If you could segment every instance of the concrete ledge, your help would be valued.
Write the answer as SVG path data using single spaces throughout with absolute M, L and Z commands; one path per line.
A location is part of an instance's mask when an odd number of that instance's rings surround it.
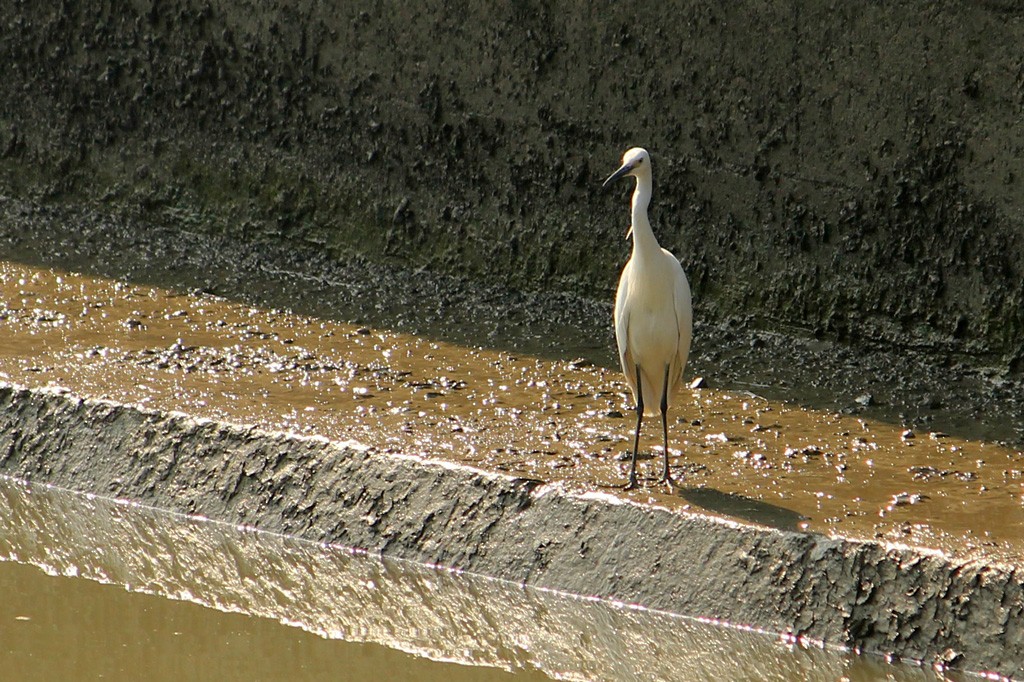
M 523 672 L 528 680 L 537 669 L 554 679 L 675 681 L 682 680 L 835 680 L 851 675 L 851 663 L 858 679 L 935 680 L 935 676 L 911 666 L 890 666 L 879 657 L 865 657 L 853 664 L 848 657 L 820 647 L 783 647 L 770 635 L 708 624 L 662 612 L 629 608 L 617 602 L 578 598 L 514 583 L 377 556 L 170 512 L 41 484 L 29 484 L 0 476 L 0 558 L 15 557 L 19 567 L 0 564 L 0 590 L 9 609 L 51 596 L 38 583 L 51 583 L 31 570 L 33 566 L 53 575 L 73 575 L 172 600 L 185 600 L 218 611 L 270 619 L 345 643 L 370 642 L 430 659 Z M 101 631 L 105 639 L 130 638 L 140 625 L 129 614 L 114 623 L 75 590 L 73 595 L 61 594 L 60 611 L 84 629 Z M 177 673 L 179 679 L 238 679 L 239 656 L 251 658 L 251 648 L 221 657 L 176 657 L 162 673 Z M 304 679 L 352 679 L 352 659 L 328 643 L 301 651 Z M 25 661 L 23 670 L 4 668 L 10 679 L 90 679 L 97 678 L 70 651 L 67 659 Z M 291 658 L 275 665 L 263 656 L 243 669 L 258 679 L 292 679 L 296 673 Z M 224 637 L 224 620 L 208 613 L 190 623 L 190 644 Z M 428 667 L 403 667 L 403 679 L 437 678 Z M 132 665 L 133 652 L 119 648 L 103 661 Z M 497 676 L 458 670 L 452 680 L 493 679 Z M 359 663 L 366 676 L 378 675 L 383 666 L 374 659 Z M 159 618 L 174 618 L 174 605 L 159 605 Z M 122 609 L 130 609 L 133 601 L 117 594 Z
M 720 519 L 625 502 L 606 494 L 569 495 L 555 486 L 430 460 L 382 454 L 358 444 L 272 432 L 40 390 L 4 384 L 0 386 L 0 473 L 83 491 L 132 499 L 162 508 L 458 569 L 537 586 L 641 604 L 650 607 L 977 671 L 1016 675 L 1024 672 L 1023 582 L 1016 567 L 959 561 L 929 551 L 741 525 Z

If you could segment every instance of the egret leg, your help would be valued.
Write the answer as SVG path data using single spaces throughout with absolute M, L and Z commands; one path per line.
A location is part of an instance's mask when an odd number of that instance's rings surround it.
M 628 490 L 637 488 L 636 468 L 639 442 L 643 413 L 644 409 L 640 367 L 636 366 L 636 392 L 637 398 L 636 409 L 637 419 L 635 436 L 628 482 L 626 489 Z
M 669 464 L 668 434 L 667 419 L 668 401 L 669 377 L 670 367 L 666 365 L 661 402 L 661 413 L 663 430 L 664 444 L 663 474 L 660 482 L 666 483 L 671 487 L 674 483 L 670 473 Z

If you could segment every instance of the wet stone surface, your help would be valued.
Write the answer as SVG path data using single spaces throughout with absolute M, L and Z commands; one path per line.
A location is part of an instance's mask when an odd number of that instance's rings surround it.
M 683 389 L 671 419 L 671 461 L 682 488 L 671 493 L 647 480 L 639 491 L 621 493 L 633 425 L 629 396 L 618 372 L 586 360 L 549 360 L 523 352 L 482 348 L 235 302 L 210 294 L 187 295 L 158 287 L 83 276 L 7 262 L 0 265 L 0 379 L 30 386 L 59 386 L 79 394 L 263 427 L 362 443 L 384 453 L 419 454 L 546 481 L 559 481 L 572 491 L 602 490 L 641 501 L 724 515 L 754 523 L 931 547 L 957 556 L 1019 559 L 1024 552 L 1024 455 L 1018 449 L 948 433 L 763 398 L 741 390 Z M 644 432 L 641 475 L 655 475 L 660 456 L 658 430 L 652 422 Z

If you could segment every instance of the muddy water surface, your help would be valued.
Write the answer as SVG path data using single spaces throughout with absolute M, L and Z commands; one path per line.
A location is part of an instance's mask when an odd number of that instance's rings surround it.
M 774 637 L 594 600 L 585 600 L 478 577 L 377 558 L 321 545 L 0 477 L 0 588 L 7 597 L 0 604 L 0 666 L 11 679 L 281 680 L 285 679 L 388 680 L 672 680 L 678 682 L 749 679 L 788 681 L 879 680 L 925 682 L 947 679 L 927 669 L 786 642 Z
M 0 378 L 32 386 L 60 386 L 82 395 L 103 397 L 264 427 L 356 441 L 386 451 L 440 458 L 564 484 L 577 490 L 611 489 L 623 482 L 633 423 L 627 390 L 618 373 L 580 361 L 549 361 L 526 355 L 475 348 L 234 303 L 209 295 L 187 295 L 161 289 L 7 263 L 0 264 Z M 1017 559 L 1024 553 L 1024 454 L 1003 446 L 771 401 L 747 393 L 689 388 L 680 394 L 671 425 L 671 461 L 683 488 L 670 492 L 648 481 L 643 489 L 621 495 L 783 527 L 918 544 L 962 556 L 981 551 Z M 644 472 L 657 472 L 659 433 L 652 419 L 641 444 L 655 458 L 644 464 Z

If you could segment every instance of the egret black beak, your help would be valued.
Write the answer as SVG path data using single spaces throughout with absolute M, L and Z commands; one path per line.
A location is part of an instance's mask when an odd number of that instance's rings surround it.
M 632 163 L 628 163 L 623 165 L 606 179 L 602 185 L 602 189 L 606 189 L 612 182 L 628 174 L 636 166 Z

